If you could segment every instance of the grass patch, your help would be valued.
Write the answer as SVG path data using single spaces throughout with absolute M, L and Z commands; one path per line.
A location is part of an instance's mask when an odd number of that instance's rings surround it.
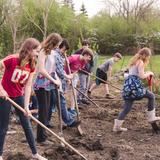
M 158 76 L 160 75 L 160 55 L 154 55 L 153 57 L 152 55 L 150 62 L 147 67 L 146 70 L 150 70 L 150 71 L 154 72 L 155 75 Z M 113 66 L 113 73 L 114 73 L 122 69 L 122 68 L 126 68 L 129 63 L 129 62 L 132 57 L 133 56 L 124 56 L 123 59 L 118 62 L 114 65 Z M 105 60 L 111 58 L 111 56 L 103 56 L 99 55 L 97 66 L 97 67 L 101 64 L 105 62 Z

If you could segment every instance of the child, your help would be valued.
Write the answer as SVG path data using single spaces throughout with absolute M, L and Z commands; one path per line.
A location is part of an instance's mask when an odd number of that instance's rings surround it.
M 11 103 L 4 98 L 9 97 L 19 105 L 24 108 L 26 112 L 25 114 L 16 108 L 17 115 L 19 116 L 20 121 L 25 133 L 27 141 L 32 151 L 32 156 L 34 159 L 41 160 L 48 160 L 37 153 L 37 151 L 34 136 L 28 116 L 29 115 L 31 114 L 28 107 L 29 105 L 29 101 L 31 90 L 32 80 L 34 75 L 36 58 L 40 50 L 40 44 L 36 39 L 32 38 L 29 38 L 25 40 L 26 41 L 22 44 L 21 48 L 17 54 L 15 54 L 8 56 L 0 61 L 0 69 L 4 69 L 4 73 L 2 79 L 2 81 L 0 81 L 0 160 L 3 160 L 2 156 L 5 137 L 8 127 L 10 111 L 11 109 Z
M 43 41 L 42 46 L 40 53 L 38 57 L 38 73 L 34 84 L 34 88 L 38 101 L 39 110 L 38 111 L 38 120 L 44 124 L 45 125 L 47 125 L 48 117 L 48 113 L 50 102 L 50 91 L 54 86 L 55 85 L 59 87 L 60 85 L 60 81 L 61 80 L 52 78 L 51 74 L 54 73 L 55 73 L 55 64 L 54 57 L 51 53 L 51 50 L 53 50 L 57 48 L 62 39 L 60 35 L 56 33 L 52 33 Z M 47 137 L 47 136 L 45 131 L 46 130 L 39 125 L 37 127 L 37 142 L 41 144 L 48 145 L 50 141 L 46 141 Z
M 71 74 L 72 72 L 74 76 L 72 82 L 73 82 L 73 86 L 76 87 L 79 79 L 78 76 L 77 72 L 82 69 L 84 69 L 85 65 L 90 61 L 93 59 L 93 53 L 91 49 L 87 48 L 85 48 L 82 53 L 81 55 L 77 54 L 76 55 L 72 55 L 69 57 L 68 58 L 69 65 L 71 70 Z M 73 94 L 71 97 L 72 101 L 71 99 L 71 110 L 74 109 L 75 104 L 74 101 Z M 66 65 L 65 68 L 66 73 L 68 73 L 68 69 Z
M 113 64 L 117 62 L 121 59 L 122 59 L 122 55 L 121 54 L 117 52 L 117 53 L 114 54 L 113 57 L 107 60 L 101 65 L 97 68 L 96 75 L 97 77 L 103 79 L 101 80 L 107 81 L 109 78 L 110 80 L 112 69 Z M 102 83 L 106 83 L 96 78 L 96 82 L 93 84 L 92 85 L 88 91 L 88 96 L 91 96 L 91 92 L 98 86 Z M 106 96 L 106 98 L 113 99 L 114 97 L 110 95 L 109 90 L 108 84 L 105 84 Z
M 69 45 L 67 41 L 64 39 L 56 50 L 53 51 L 54 56 L 55 60 L 55 70 L 63 85 L 64 85 L 65 78 L 66 79 L 72 79 L 73 77 L 73 75 L 72 74 L 68 75 L 65 73 L 64 68 L 64 55 L 67 51 L 69 49 Z M 62 118 L 65 124 L 67 124 L 68 127 L 77 127 L 80 123 L 81 122 L 76 120 L 74 115 L 70 112 L 68 111 L 66 106 L 67 104 L 66 105 L 66 100 L 63 94 L 63 92 L 61 89 L 60 96 L 60 100 L 61 108 Z M 53 96 L 55 100 L 56 105 L 58 103 L 57 94 L 58 94 L 57 92 L 57 88 L 53 88 L 52 90 Z M 50 115 L 51 117 L 51 114 Z
M 87 63 L 83 69 L 83 70 L 87 72 L 79 71 L 78 73 L 80 85 L 80 91 L 84 94 L 86 94 L 87 91 L 89 86 L 90 80 L 90 75 L 87 73 L 91 73 L 91 72 L 93 68 L 93 59 L 91 60 Z M 82 48 L 76 51 L 74 54 L 78 54 L 80 55 L 82 54 L 84 49 L 87 48 L 91 47 L 90 46 L 90 42 L 87 40 L 83 40 L 82 43 Z M 90 104 L 86 98 L 80 93 L 78 93 L 77 98 L 78 104 L 85 104 L 89 105 Z
M 148 72 L 144 72 L 145 67 L 146 67 L 149 62 L 151 54 L 151 50 L 148 48 L 141 48 L 131 60 L 130 64 L 129 65 L 129 75 L 125 80 L 123 88 L 123 98 L 125 102 L 124 103 L 124 108 L 122 112 L 120 112 L 117 119 L 115 119 L 114 124 L 113 131 L 117 132 L 118 131 L 127 131 L 127 128 L 123 128 L 121 127 L 127 114 L 129 113 L 132 107 L 134 100 L 139 100 L 143 98 L 147 98 L 148 100 L 148 109 L 147 114 L 148 122 L 152 123 L 153 122 L 159 120 L 160 120 L 160 117 L 156 117 L 155 114 L 155 95 L 151 92 L 143 87 L 141 80 L 141 79 L 145 79 L 151 76 L 153 76 L 153 73 L 149 71 Z
M 61 86 L 61 82 L 59 78 L 56 73 L 55 49 L 57 49 L 62 40 L 61 36 L 59 34 L 53 33 L 54 34 L 50 34 L 43 43 L 42 48 L 42 49 L 38 58 L 38 63 L 39 73 L 36 79 L 36 81 L 34 85 L 36 94 L 38 99 L 39 109 L 38 115 L 39 119 L 43 124 L 47 125 L 48 123 L 48 114 L 50 102 L 50 91 L 54 89 L 55 90 Z M 42 144 L 46 144 L 47 145 L 48 142 L 46 140 L 47 136 L 43 128 L 38 125 L 37 134 L 37 142 Z M 77 123 L 73 117 L 67 112 L 66 112 L 65 108 L 61 107 L 62 111 L 62 117 L 65 122 L 69 126 L 71 126 Z M 61 99 L 61 103 L 66 103 L 62 101 Z

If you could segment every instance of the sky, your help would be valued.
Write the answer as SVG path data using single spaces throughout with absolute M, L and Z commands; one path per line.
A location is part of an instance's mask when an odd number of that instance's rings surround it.
M 78 14 L 81 7 L 82 3 L 84 3 L 85 7 L 87 10 L 88 16 L 91 17 L 95 15 L 99 11 L 104 8 L 105 5 L 104 4 L 102 1 L 103 0 L 73 0 L 75 12 L 76 11 Z

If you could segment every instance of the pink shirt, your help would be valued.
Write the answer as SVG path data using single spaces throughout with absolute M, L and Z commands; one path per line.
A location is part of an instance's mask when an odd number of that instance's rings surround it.
M 8 93 L 9 97 L 13 97 L 14 98 L 20 96 L 24 95 L 23 90 L 27 81 L 29 77 L 30 73 L 34 72 L 34 69 L 31 69 L 29 64 L 27 64 L 23 67 L 20 67 L 19 64 L 19 58 L 15 55 L 9 55 L 11 56 L 7 56 L 3 61 L 4 67 L 5 65 L 5 70 L 2 78 L 2 82 L 1 82 L 3 87 L 7 93 Z
M 69 64 L 71 71 L 71 73 L 73 73 L 80 70 L 85 67 L 85 66 L 87 63 L 84 59 L 80 59 L 80 55 L 72 55 L 68 57 Z M 69 72 L 67 66 L 65 66 L 65 70 L 68 75 Z

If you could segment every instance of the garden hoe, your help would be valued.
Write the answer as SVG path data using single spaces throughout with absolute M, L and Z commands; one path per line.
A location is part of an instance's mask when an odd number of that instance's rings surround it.
M 98 79 L 106 84 L 108 84 L 114 88 L 121 91 L 122 89 L 116 86 L 111 84 L 111 83 L 100 78 L 95 75 L 88 72 L 82 69 L 81 70 L 81 71 L 88 74 L 89 75 L 94 77 Z
M 89 98 L 89 97 L 79 90 L 78 88 L 74 87 L 76 90 L 84 96 L 97 107 L 100 108 L 100 106 Z

